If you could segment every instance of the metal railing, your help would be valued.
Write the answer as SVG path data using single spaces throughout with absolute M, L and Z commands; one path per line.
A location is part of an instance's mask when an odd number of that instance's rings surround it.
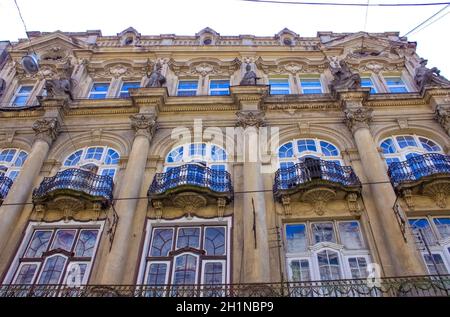
M 157 173 L 154 178 L 152 183 L 148 191 L 148 195 L 150 196 L 157 194 L 161 194 L 171 189 L 184 185 L 188 185 L 205 188 L 209 189 L 214 192 L 232 195 L 233 191 L 230 174 L 226 171 L 221 171 L 210 169 L 210 168 L 195 164 L 188 164 L 172 168 L 164 173 Z
M 278 169 L 275 174 L 275 181 L 273 191 L 275 195 L 283 190 L 287 190 L 317 179 L 328 181 L 340 184 L 344 186 L 360 186 L 361 184 L 359 179 L 350 166 L 342 166 L 334 162 L 317 159 L 307 159 L 303 162 L 298 163 L 291 167 Z
M 33 201 L 40 199 L 52 192 L 58 190 L 71 190 L 76 191 L 95 197 L 101 197 L 111 203 L 113 198 L 113 180 L 110 176 L 104 175 L 98 175 L 85 170 L 79 169 L 71 168 L 59 172 L 52 177 L 45 177 L 38 188 L 34 189 L 33 194 Z
M 11 187 L 13 183 L 13 181 L 8 177 L 4 175 L 0 175 L 0 200 L 4 200 Z
M 418 155 L 401 162 L 394 162 L 390 164 L 388 172 L 392 185 L 396 187 L 403 183 L 414 182 L 419 180 L 424 177 L 439 174 L 450 174 L 450 158 L 449 156 L 436 153 L 429 153 L 422 155 Z
M 370 284 L 367 279 L 356 279 L 321 281 L 273 283 L 194 285 L 86 285 L 77 287 L 61 285 L 0 285 L 0 297 L 400 297 L 417 296 L 421 297 L 436 296 L 450 296 L 450 275 L 429 275 L 427 276 L 393 277 L 379 279 L 378 283 Z

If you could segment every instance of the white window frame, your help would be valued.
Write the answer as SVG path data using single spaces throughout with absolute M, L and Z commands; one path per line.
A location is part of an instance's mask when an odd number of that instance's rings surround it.
M 88 99 L 93 100 L 98 100 L 107 99 L 108 97 L 109 92 L 111 88 L 111 83 L 109 82 L 103 81 L 99 81 L 97 82 L 92 82 L 88 94 Z M 108 88 L 106 92 L 100 92 L 92 91 L 92 90 L 96 84 L 104 84 L 108 85 Z M 91 95 L 102 95 L 105 94 L 105 97 L 103 98 L 91 98 Z
M 36 282 L 37 278 L 37 275 L 40 271 L 41 262 L 23 262 L 21 263 L 20 263 L 16 271 L 16 274 L 14 275 L 12 284 L 16 284 L 18 277 L 19 273 L 21 269 L 24 265 L 36 265 L 36 269 L 33 275 L 31 282 L 32 283 L 27 285 L 32 285 Z
M 222 78 L 211 78 L 210 80 L 209 78 L 208 89 L 208 95 L 213 96 L 220 96 L 229 95 L 230 93 L 230 88 L 231 84 L 230 83 L 230 79 Z M 214 81 L 227 81 L 228 83 L 228 88 L 211 88 L 211 83 Z M 221 95 L 212 95 L 212 91 L 225 91 L 228 93 Z M 178 90 L 177 91 L 178 93 Z
M 159 261 L 157 260 L 147 261 L 147 266 L 145 270 L 145 278 L 149 278 L 148 277 L 150 270 L 150 265 L 153 264 L 163 264 L 167 265 L 167 268 L 166 273 L 164 279 L 164 283 L 167 285 L 169 283 L 170 265 L 170 261 L 165 261 L 163 260 Z M 147 284 L 147 279 L 143 280 L 144 284 Z
M 307 95 L 319 95 L 324 93 L 324 85 L 321 77 L 318 73 L 317 77 L 316 75 L 308 75 L 304 74 L 306 75 L 299 75 L 298 78 L 298 85 L 300 94 Z M 308 87 L 307 86 L 306 91 L 320 88 L 321 92 L 322 93 L 305 93 L 305 91 L 302 85 L 302 80 L 316 80 L 319 82 L 320 86 L 321 87 L 310 88 Z
M 304 257 L 294 257 L 287 258 L 286 264 L 287 263 L 288 280 L 294 282 L 314 281 L 315 279 L 312 270 L 311 258 L 303 256 Z M 293 272 L 291 267 L 291 263 L 294 261 L 307 261 L 308 263 L 308 269 L 310 277 L 310 280 L 305 280 L 301 279 L 300 281 L 294 281 L 293 278 Z
M 127 98 L 130 97 L 129 94 L 128 90 L 123 90 L 123 87 L 125 84 L 136 83 L 139 85 L 139 89 L 141 85 L 141 83 L 140 81 L 136 81 L 128 80 L 126 81 L 122 81 L 120 84 L 119 90 L 117 96 L 119 98 Z M 128 97 L 126 96 L 121 96 L 122 93 L 124 93 L 128 94 Z
M 223 268 L 222 273 L 222 279 L 221 284 L 226 284 L 226 266 L 227 268 L 226 261 L 224 260 L 219 260 L 213 259 L 215 260 L 203 260 L 202 262 L 201 273 L 202 271 L 201 279 L 200 277 L 201 284 L 205 284 L 204 277 L 205 279 L 205 274 L 204 276 L 205 271 L 205 267 L 207 263 L 221 263 Z
M 383 84 L 385 85 L 387 94 L 388 93 L 407 93 L 411 92 L 411 90 L 409 86 L 408 88 L 407 82 L 404 77 L 402 73 L 396 74 L 388 73 L 386 74 L 382 74 L 381 78 L 382 76 Z M 401 82 L 402 80 L 403 85 L 388 85 L 388 81 L 386 80 L 389 78 L 400 78 Z M 392 87 L 395 88 L 401 87 L 405 88 L 406 92 L 391 92 L 390 88 Z
M 15 92 L 11 100 L 10 105 L 12 107 L 16 107 L 18 108 L 27 106 L 29 104 L 30 98 L 33 93 L 35 86 L 34 84 L 21 84 Z M 17 97 L 27 97 L 23 105 L 15 105 L 15 103 L 14 103 Z M 26 86 L 31 87 L 31 88 L 30 92 L 26 94 L 24 93 L 20 93 L 20 90 L 24 87 L 28 87 Z
M 371 84 L 371 86 L 363 86 L 361 85 L 361 87 L 366 88 L 370 88 L 374 90 L 374 92 L 372 92 L 370 91 L 371 94 L 375 94 L 379 93 L 379 90 L 375 84 L 375 81 L 373 76 L 369 74 L 362 74 L 360 75 L 361 79 L 361 83 L 363 79 L 367 79 L 370 80 Z
M 40 278 L 41 279 L 43 273 L 43 269 L 44 269 L 47 263 L 50 259 L 58 256 L 61 257 L 65 258 L 65 263 L 63 267 L 57 283 L 55 284 L 62 284 L 63 279 L 65 275 L 66 270 L 69 263 L 69 259 L 66 255 L 58 253 L 47 257 L 46 258 L 42 263 L 42 268 L 39 273 L 35 281 L 39 283 Z M 52 283 L 52 285 L 54 284 L 56 283 Z
M 197 78 L 190 79 L 188 78 L 183 78 L 178 80 L 176 88 L 176 96 L 183 97 L 189 97 L 198 96 L 199 94 L 200 85 L 199 84 L 199 79 Z M 180 82 L 197 82 L 197 86 L 195 90 L 195 94 L 195 95 L 186 96 L 180 95 L 179 94 L 180 91 L 194 91 L 193 89 L 181 89 L 179 88 Z
M 202 227 L 200 226 L 191 226 L 187 227 L 180 225 L 177 229 L 176 233 L 175 250 L 178 250 L 183 249 L 178 247 L 178 243 L 179 233 L 181 229 L 197 229 L 199 230 L 198 245 L 197 247 L 193 247 L 199 249 L 202 243 Z
M 280 76 L 272 75 L 274 76 L 269 76 L 268 81 L 269 79 L 270 92 L 271 95 L 286 95 L 283 93 L 284 94 L 275 93 L 271 93 L 273 92 L 285 90 L 286 89 L 273 89 L 271 84 L 270 82 L 273 81 L 286 81 L 287 85 L 288 94 L 292 94 L 291 83 L 290 85 L 290 80 L 289 76 Z

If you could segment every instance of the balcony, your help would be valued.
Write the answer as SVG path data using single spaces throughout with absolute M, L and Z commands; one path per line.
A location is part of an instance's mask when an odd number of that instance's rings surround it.
M 446 208 L 447 204 L 447 198 L 450 194 L 450 156 L 434 153 L 429 153 L 422 155 L 418 155 L 401 162 L 397 162 L 391 163 L 388 170 L 388 174 L 395 191 L 403 197 L 405 202 L 410 209 L 414 209 L 415 205 L 413 195 L 421 195 L 430 196 L 435 204 L 441 208 Z
M 71 168 L 57 173 L 54 177 L 45 177 L 38 188 L 34 189 L 32 197 L 34 205 L 44 206 L 45 205 L 57 204 L 65 198 L 70 198 L 74 201 L 78 201 L 83 206 L 79 206 L 80 209 L 91 208 L 98 209 L 94 205 L 104 209 L 110 206 L 112 202 L 113 185 L 113 179 L 109 176 L 103 176 L 80 169 Z
M 6 196 L 10 189 L 13 183 L 13 182 L 10 178 L 6 177 L 8 176 L 0 175 L 0 205 L 1 205 Z
M 0 285 L 0 297 L 415 297 L 450 296 L 450 275 L 430 275 L 428 276 L 394 277 L 380 278 L 376 283 L 370 284 L 367 279 L 358 279 L 273 283 L 194 285 L 85 285 L 78 287 L 73 287 L 62 285 Z
M 333 199 L 347 199 L 350 211 L 355 212 L 360 211 L 356 202 L 361 189 L 361 184 L 358 178 L 350 166 L 341 166 L 337 163 L 333 162 L 310 158 L 291 167 L 283 169 L 278 169 L 275 175 L 275 182 L 273 188 L 274 197 L 284 205 L 286 214 L 290 214 L 289 209 L 285 209 L 292 199 L 296 199 L 303 202 L 310 202 L 314 207 L 314 211 L 319 215 L 323 214 L 326 203 Z
M 230 174 L 225 171 L 214 170 L 199 164 L 188 164 L 172 168 L 166 172 L 156 174 L 148 191 L 148 196 L 153 205 L 157 210 L 158 218 L 161 216 L 162 206 L 174 206 L 182 209 L 189 215 L 200 208 L 210 204 L 217 204 L 219 217 L 223 214 L 225 205 L 232 201 L 233 197 L 233 189 Z

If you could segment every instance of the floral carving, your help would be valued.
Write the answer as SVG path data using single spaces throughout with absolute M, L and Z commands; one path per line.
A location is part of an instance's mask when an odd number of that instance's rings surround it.
M 143 135 L 150 138 L 153 136 L 157 128 L 156 117 L 153 115 L 139 114 L 134 115 L 130 116 L 131 122 L 131 128 L 135 131 L 136 135 L 136 136 Z
M 44 119 L 39 119 L 35 121 L 32 127 L 32 128 L 35 132 L 37 138 L 45 141 L 50 144 L 55 140 L 60 130 L 60 126 L 58 120 L 55 118 L 42 118 Z
M 240 111 L 236 113 L 236 114 L 238 118 L 238 123 L 237 121 L 236 126 L 244 128 L 244 129 L 248 127 L 254 127 L 258 128 L 264 126 L 265 124 L 265 113 L 262 111 Z
M 366 128 L 370 127 L 368 125 L 372 118 L 372 115 L 373 109 L 362 107 L 357 107 L 359 108 L 352 109 L 348 108 L 344 110 L 345 117 L 345 121 L 350 131 L 354 132 L 358 129 L 362 128 Z

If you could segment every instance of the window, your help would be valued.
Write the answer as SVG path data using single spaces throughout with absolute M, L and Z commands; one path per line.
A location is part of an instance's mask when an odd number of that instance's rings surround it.
M 421 250 L 424 261 L 430 274 L 448 274 L 450 271 L 450 217 L 444 217 L 425 216 L 418 218 L 409 218 L 409 224 L 413 232 L 418 249 Z
M 375 87 L 371 78 L 369 77 L 361 77 L 361 87 L 371 88 L 370 89 L 370 93 L 375 94 L 373 93 L 377 93 L 377 91 Z
M 77 271 L 80 283 L 86 284 L 88 280 L 90 271 L 96 251 L 102 229 L 102 225 L 92 224 L 93 225 L 85 224 L 81 225 L 73 221 L 71 224 L 39 224 L 31 223 L 28 228 L 25 237 L 9 271 L 6 279 L 15 284 L 65 284 L 70 276 L 70 272 Z
M 119 94 L 119 97 L 122 98 L 126 98 L 130 96 L 129 93 L 129 89 L 140 88 L 140 83 L 138 82 L 124 82 L 121 87 Z
M 363 278 L 367 276 L 368 272 L 366 271 L 369 261 L 369 252 L 363 240 L 359 222 L 355 220 L 343 221 L 311 222 L 304 223 L 285 224 L 286 260 L 289 278 L 293 281 L 324 280 L 348 278 Z
M 397 162 L 404 161 L 411 157 L 415 155 L 419 155 L 429 153 L 435 153 L 444 154 L 440 145 L 439 145 L 434 141 L 425 137 L 421 136 L 413 135 L 399 135 L 397 136 L 392 136 L 383 140 L 380 144 L 384 157 L 388 166 L 393 162 Z M 429 162 L 433 164 L 438 162 Z
M 109 87 L 109 83 L 94 83 L 91 88 L 88 99 L 105 99 L 107 95 Z
M 392 77 L 384 77 L 387 87 L 389 92 L 394 93 L 404 93 L 408 92 L 408 90 L 405 84 L 401 78 L 400 76 L 394 76 Z
M 33 85 L 24 85 L 20 86 L 15 95 L 12 102 L 11 106 L 16 107 L 21 107 L 26 106 L 28 100 L 30 96 L 33 89 Z
M 178 83 L 177 95 L 180 96 L 196 96 L 197 92 L 198 82 L 197 80 L 180 80 Z
M 269 78 L 270 92 L 270 94 L 275 95 L 279 95 L 290 94 L 290 91 L 289 82 L 288 78 Z
M 230 219 L 223 221 L 198 219 L 194 217 L 189 223 L 172 221 L 164 221 L 164 223 L 156 223 L 150 222 L 148 226 L 148 250 L 142 260 L 143 271 L 140 278 L 144 283 L 155 286 L 170 283 L 174 285 L 223 284 L 229 281 L 228 271 L 230 263 L 228 228 L 230 224 Z M 189 295 L 189 287 L 184 286 L 183 288 L 174 288 L 173 292 L 181 292 L 185 295 Z M 147 296 L 161 296 L 165 293 L 162 287 L 160 291 L 149 292 Z
M 319 94 L 323 92 L 321 83 L 320 78 L 300 78 L 300 90 L 302 94 Z
M 0 149 L 0 177 L 5 176 L 11 179 L 11 180 L 15 180 L 19 174 L 21 168 L 25 162 L 28 155 L 28 153 L 22 150 L 14 148 L 9 148 L 5 149 Z
M 171 167 L 181 166 L 190 163 L 198 163 L 210 168 L 218 170 L 226 170 L 226 165 L 227 155 L 224 149 L 216 145 L 208 143 L 188 143 L 172 150 L 166 157 L 165 169 L 166 171 Z
M 89 147 L 77 150 L 68 156 L 65 160 L 63 164 L 63 168 L 80 168 L 88 170 L 95 173 L 99 175 L 108 175 L 114 179 L 118 168 L 120 157 L 119 153 L 115 150 L 111 148 L 107 147 L 95 146 L 97 147 Z
M 209 94 L 212 95 L 229 95 L 229 89 L 230 85 L 229 80 L 212 80 L 210 81 L 209 90 Z

